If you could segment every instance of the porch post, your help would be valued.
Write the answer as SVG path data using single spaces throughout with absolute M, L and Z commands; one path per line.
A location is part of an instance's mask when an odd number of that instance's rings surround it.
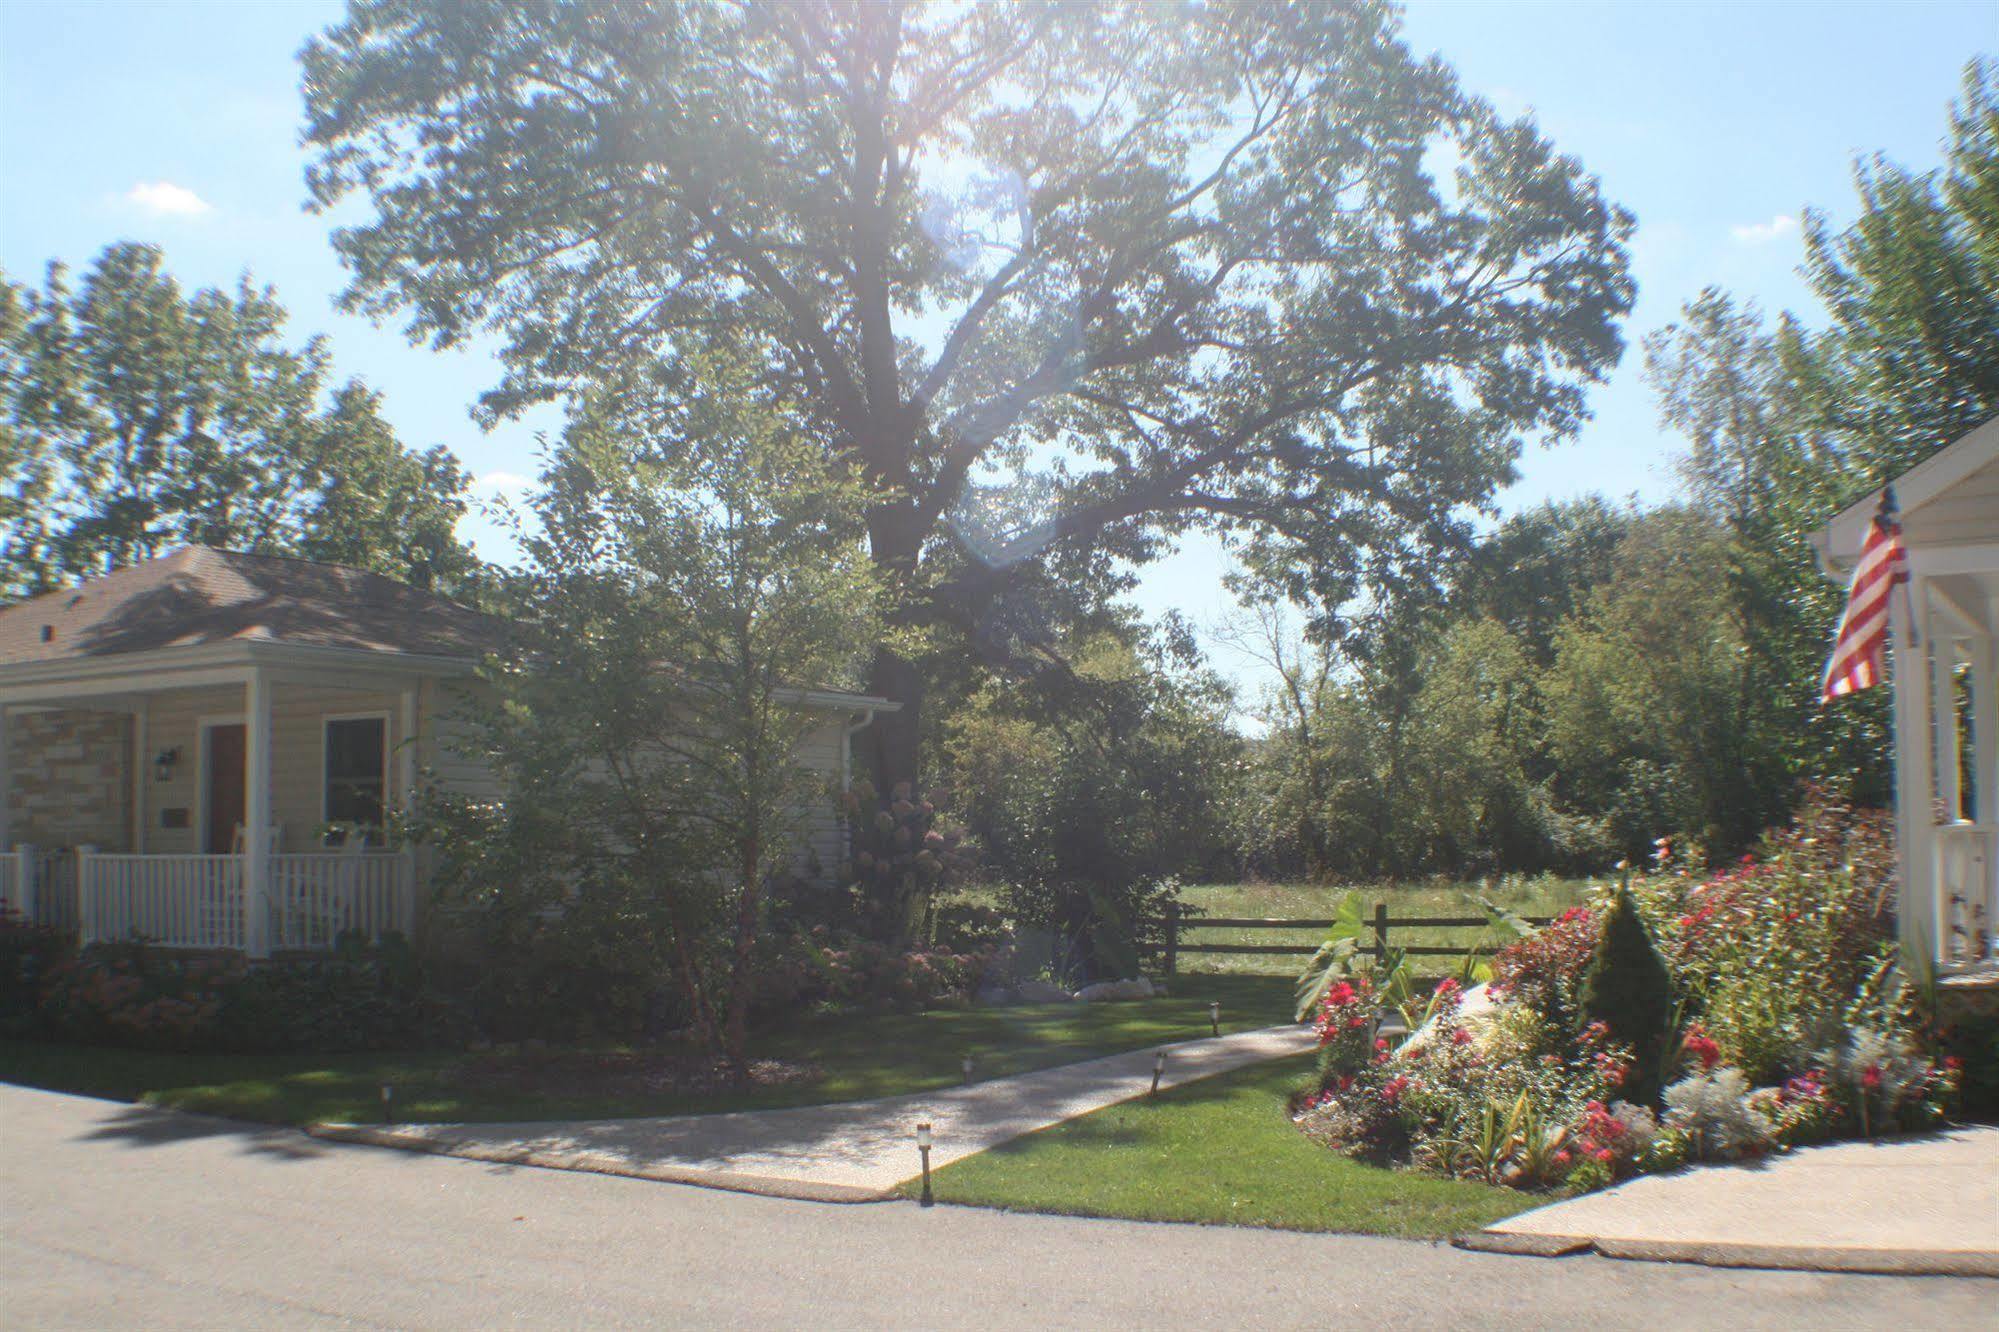
M 12 845 L 11 810 L 11 780 L 10 761 L 11 747 L 7 723 L 7 712 L 4 704 L 0 704 L 0 851 Z
M 148 703 L 142 699 L 134 705 L 132 716 L 133 737 L 131 779 L 131 816 L 130 849 L 133 854 L 144 854 L 147 822 L 146 800 L 148 764 Z
M 413 682 L 405 685 L 401 692 L 397 740 L 398 750 L 397 782 L 399 789 L 396 801 L 406 811 L 413 806 L 416 759 L 416 736 L 418 712 L 417 684 Z
M 37 858 L 34 847 L 23 842 L 12 849 L 15 900 L 12 908 L 25 920 L 31 922 L 37 920 L 37 888 L 36 876 Z
M 1906 947 L 1924 949 L 1932 962 L 1943 957 L 1933 860 L 1931 729 L 1928 714 L 1929 671 L 1925 667 L 1923 652 L 1910 644 L 1911 610 L 1919 588 L 1913 583 L 1905 586 L 1904 595 L 1890 595 L 1890 614 L 1893 656 L 1891 673 L 1894 713 L 1895 801 L 1900 887 L 1897 915 L 1899 936 Z
M 262 668 L 252 667 L 245 688 L 245 824 L 243 879 L 244 891 L 245 953 L 254 958 L 268 957 L 270 950 L 270 913 L 266 887 L 269 877 L 272 763 L 269 683 Z
M 1989 826 L 1999 824 L 1999 628 L 1974 641 L 1972 684 L 1974 747 L 1974 792 L 1976 821 Z M 1999 617 L 1999 604 L 1995 604 L 1987 614 Z
M 1952 823 L 1962 819 L 1962 761 L 1956 687 L 1956 641 L 1942 625 L 1942 617 L 1933 614 L 1926 617 L 1929 624 L 1927 634 L 1930 662 L 1929 718 L 1932 730 L 1937 804 L 1941 805 L 1941 821 L 1932 814 L 1931 823 Z

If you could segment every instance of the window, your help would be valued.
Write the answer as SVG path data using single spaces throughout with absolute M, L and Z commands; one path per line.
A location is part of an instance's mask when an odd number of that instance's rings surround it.
M 377 830 L 383 825 L 387 790 L 386 718 L 370 717 L 328 719 L 325 723 L 325 772 L 324 815 L 327 822 Z

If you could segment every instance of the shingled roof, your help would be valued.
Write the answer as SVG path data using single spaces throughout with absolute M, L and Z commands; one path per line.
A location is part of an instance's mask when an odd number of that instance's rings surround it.
M 238 641 L 475 659 L 497 643 L 503 627 L 499 620 L 384 576 L 346 566 L 192 546 L 0 610 L 0 666 L 75 660 Z

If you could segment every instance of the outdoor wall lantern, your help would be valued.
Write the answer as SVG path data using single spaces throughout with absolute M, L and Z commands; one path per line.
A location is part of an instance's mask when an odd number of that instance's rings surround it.
M 916 1140 L 921 1159 L 922 1179 L 920 1205 L 926 1207 L 933 1206 L 934 1200 L 931 1183 L 930 1156 L 932 1145 L 932 1125 L 926 1121 L 916 1125 Z
M 160 783 L 169 782 L 180 761 L 181 753 L 179 747 L 169 747 L 160 751 L 153 763 L 156 779 Z

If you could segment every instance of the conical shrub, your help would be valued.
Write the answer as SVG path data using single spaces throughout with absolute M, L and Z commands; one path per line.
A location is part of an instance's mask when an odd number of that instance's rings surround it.
M 1675 1003 L 1672 978 L 1626 886 L 1620 888 L 1602 926 L 1580 995 L 1584 1022 L 1602 1021 L 1615 1039 L 1633 1048 L 1636 1063 L 1623 1091 L 1632 1102 L 1649 1106 L 1657 1104 L 1662 1064 Z

